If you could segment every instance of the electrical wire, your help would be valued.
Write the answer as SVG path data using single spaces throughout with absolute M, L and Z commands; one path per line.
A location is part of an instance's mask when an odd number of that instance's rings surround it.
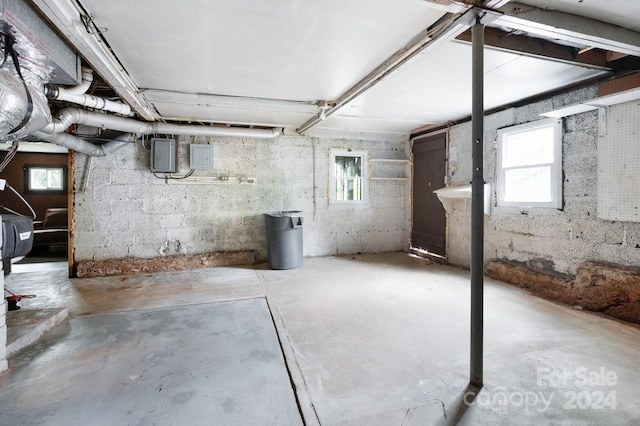
M 16 154 L 18 150 L 19 144 L 18 140 L 14 140 L 11 147 L 8 151 L 3 160 L 0 164 L 0 172 L 2 172 L 13 158 Z
M 19 198 L 29 209 L 31 211 L 32 217 L 35 221 L 36 217 L 36 213 L 32 207 L 22 195 L 10 185 L 9 184 L 5 182 L 5 186 L 12 190 Z M 26 215 L 22 214 L 11 209 L 5 206 L 0 206 L 0 208 L 10 212 L 19 216 L 27 217 Z
M 11 147 L 0 164 L 0 171 L 1 173 L 15 156 L 18 151 L 19 145 L 18 140 L 14 140 Z M 12 190 L 24 204 L 28 207 L 31 212 L 33 219 L 36 219 L 36 214 L 33 208 L 21 194 L 7 182 L 5 180 L 5 186 Z M 9 208 L 5 206 L 0 205 L 0 209 L 1 208 L 9 212 L 19 216 L 26 216 Z
M 158 176 L 154 171 L 153 174 L 154 176 L 159 179 L 163 179 L 165 180 L 172 179 L 176 180 L 183 179 L 190 177 L 194 172 L 196 170 L 192 169 L 185 175 L 181 176 L 168 176 L 166 173 L 165 176 Z

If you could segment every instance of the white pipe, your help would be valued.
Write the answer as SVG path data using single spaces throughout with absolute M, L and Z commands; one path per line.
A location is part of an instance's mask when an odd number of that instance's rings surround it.
M 129 116 L 133 115 L 130 106 L 121 102 L 112 101 L 107 99 L 86 94 L 74 94 L 63 88 L 56 87 L 48 91 L 48 96 L 53 99 L 70 102 L 92 108 L 124 115 Z
M 105 156 L 109 155 L 128 144 L 134 142 L 136 138 L 136 134 L 127 134 L 121 135 L 108 142 L 98 145 L 92 143 L 73 135 L 66 133 L 62 133 L 50 134 L 42 132 L 33 132 L 32 135 L 43 140 L 56 144 L 92 157 Z
M 129 116 L 133 115 L 130 106 L 124 102 L 113 101 L 100 97 L 89 95 L 85 93 L 89 88 L 93 80 L 93 73 L 91 69 L 87 68 L 83 68 L 82 73 L 82 82 L 76 86 L 70 87 L 61 87 L 48 85 L 45 92 L 48 98 L 57 100 L 70 102 L 92 108 Z
M 68 87 L 58 87 L 59 93 L 65 93 L 71 95 L 82 95 L 86 93 L 93 81 L 93 72 L 91 68 L 82 67 L 82 82 L 76 86 Z
M 203 136 L 243 137 L 261 139 L 272 139 L 281 135 L 283 131 L 279 128 L 261 129 L 213 126 L 191 125 L 185 125 L 157 122 L 149 123 L 150 130 L 145 134 L 169 134 L 178 135 Z
M 121 102 L 112 101 L 107 99 L 86 94 L 77 95 L 65 93 L 64 91 L 60 91 L 57 99 L 63 101 L 71 102 L 88 107 L 98 109 L 115 113 L 129 116 L 133 115 L 130 106 Z
M 262 129 L 180 124 L 176 124 L 157 122 L 144 122 L 133 119 L 115 116 L 74 108 L 65 108 L 57 112 L 55 119 L 41 131 L 48 133 L 62 133 L 73 124 L 78 124 L 130 133 L 143 134 L 165 134 L 195 136 L 208 136 L 241 137 L 263 139 L 272 139 L 282 135 L 282 129 L 278 128 Z

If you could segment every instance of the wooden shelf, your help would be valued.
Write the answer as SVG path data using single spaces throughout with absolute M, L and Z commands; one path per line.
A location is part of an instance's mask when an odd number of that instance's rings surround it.
M 409 160 L 405 159 L 371 159 L 368 161 L 375 162 L 381 162 L 400 163 L 409 163 Z
M 404 177 L 372 177 L 371 180 L 380 181 L 402 181 L 407 180 L 410 178 Z
M 372 181 L 404 181 L 408 180 L 406 169 L 406 166 L 410 164 L 409 159 L 370 159 L 373 175 L 371 178 Z

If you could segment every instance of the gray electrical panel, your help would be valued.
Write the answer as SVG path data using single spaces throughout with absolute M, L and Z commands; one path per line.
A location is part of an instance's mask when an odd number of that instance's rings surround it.
M 213 169 L 213 146 L 208 144 L 190 144 L 190 169 Z
M 151 140 L 151 171 L 156 172 L 173 173 L 177 172 L 177 141 L 173 139 L 153 138 Z

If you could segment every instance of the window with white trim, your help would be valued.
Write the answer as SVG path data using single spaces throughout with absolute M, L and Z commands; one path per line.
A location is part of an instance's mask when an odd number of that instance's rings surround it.
M 367 175 L 368 166 L 367 155 L 366 151 L 338 150 L 331 150 L 330 161 L 330 201 L 333 203 L 366 203 L 368 198 Z
M 562 208 L 562 122 L 557 119 L 548 119 L 498 130 L 497 159 L 497 206 L 539 207 Z

